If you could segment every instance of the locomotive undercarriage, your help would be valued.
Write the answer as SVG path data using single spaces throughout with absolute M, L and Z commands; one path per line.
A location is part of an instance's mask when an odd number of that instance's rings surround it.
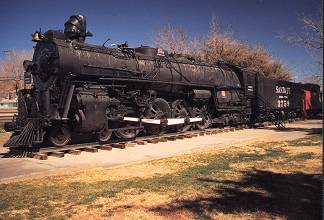
M 278 128 L 284 128 L 287 121 L 291 121 L 302 117 L 302 113 L 300 109 L 260 109 L 258 113 L 256 114 L 258 117 L 253 119 L 253 124 L 257 123 L 270 122 L 276 126 Z
M 51 94 L 48 115 L 44 115 L 40 114 L 40 107 L 44 108 L 44 104 L 39 103 L 36 97 L 37 92 L 33 90 L 22 90 L 19 96 L 19 118 L 15 118 L 12 123 L 7 124 L 7 130 L 15 130 L 13 136 L 5 145 L 9 147 L 33 147 L 42 144 L 58 146 L 63 146 L 71 142 L 78 142 L 79 140 L 73 138 L 79 134 L 87 134 L 91 136 L 95 135 L 100 142 L 106 142 L 113 137 L 117 138 L 130 139 L 134 138 L 141 133 L 152 135 L 153 134 L 160 134 L 169 130 L 182 132 L 192 129 L 205 129 L 215 124 L 221 127 L 230 125 L 234 125 L 243 123 L 241 115 L 237 112 L 229 113 L 220 113 L 215 110 L 211 99 L 194 99 L 187 94 L 183 93 L 178 94 L 171 97 L 155 91 L 151 89 L 143 90 L 124 85 L 115 85 L 88 84 L 77 82 L 71 82 L 67 80 L 65 84 L 67 88 L 62 88 L 62 94 L 56 95 L 59 97 L 65 97 L 64 100 L 55 100 L 55 95 Z M 26 136 L 23 142 L 21 136 Z

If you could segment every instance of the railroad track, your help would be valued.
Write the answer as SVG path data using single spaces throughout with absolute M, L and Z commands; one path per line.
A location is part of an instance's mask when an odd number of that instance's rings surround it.
M 245 124 L 237 127 L 214 128 L 203 130 L 196 130 L 184 132 L 169 133 L 161 135 L 157 135 L 138 137 L 134 139 L 120 139 L 112 140 L 106 143 L 93 142 L 87 143 L 69 145 L 62 147 L 52 147 L 33 149 L 29 151 L 23 150 L 12 150 L 11 152 L 7 153 L 13 157 L 28 157 L 41 160 L 46 160 L 50 157 L 56 157 L 61 158 L 65 156 L 65 154 L 79 155 L 83 152 L 96 153 L 100 151 L 110 151 L 116 148 L 121 149 L 125 149 L 129 147 L 133 147 L 150 144 L 154 144 L 162 142 L 167 142 L 184 139 L 192 138 L 200 136 L 211 135 L 216 135 L 222 133 L 231 132 L 248 128 Z M 266 122 L 260 126 L 268 126 L 273 124 Z
M 28 157 L 41 160 L 46 160 L 50 157 L 56 157 L 61 158 L 65 156 L 65 154 L 79 155 L 83 152 L 96 153 L 100 151 L 110 151 L 115 148 L 122 149 L 126 149 L 129 147 L 133 147 L 145 145 L 150 144 L 154 144 L 162 142 L 167 142 L 192 138 L 200 136 L 211 135 L 215 135 L 221 133 L 232 132 L 236 130 L 243 130 L 246 126 L 241 126 L 237 127 L 233 127 L 220 129 L 221 128 L 215 128 L 203 130 L 196 130 L 184 132 L 170 133 L 157 136 L 157 135 L 150 136 L 138 137 L 134 139 L 126 140 L 113 140 L 107 143 L 102 143 L 96 142 L 77 144 L 69 145 L 62 147 L 51 147 L 35 149 L 31 149 L 30 151 L 22 150 L 18 150 L 20 149 L 9 151 L 11 152 L 7 153 L 13 157 Z

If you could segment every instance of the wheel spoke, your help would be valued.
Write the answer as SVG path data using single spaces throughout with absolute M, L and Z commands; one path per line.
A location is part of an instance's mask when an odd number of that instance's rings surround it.
M 105 129 L 104 129 L 100 131 L 98 135 L 99 135 L 99 141 L 108 141 L 110 139 L 112 132 Z
M 155 114 L 157 113 L 157 109 L 156 111 L 152 106 L 151 111 L 152 112 L 150 113 Z
M 165 118 L 163 117 L 170 118 L 171 116 L 171 109 L 167 101 L 161 98 L 156 98 L 154 101 L 154 102 L 151 107 L 146 110 L 144 117 L 147 118 L 156 119 L 160 119 Z M 157 125 L 149 124 L 151 125 L 146 125 L 146 127 L 145 129 L 147 133 L 152 134 L 158 134 L 162 133 L 166 131 L 161 125 Z
M 206 106 L 201 106 L 203 107 L 198 108 L 200 107 L 195 107 L 193 111 L 194 113 L 194 117 L 199 117 L 203 118 L 203 121 L 199 123 L 198 123 L 195 125 L 199 128 L 198 129 L 202 130 L 208 128 L 211 124 L 211 118 L 207 110 Z
M 179 100 L 174 101 L 172 104 L 173 110 L 173 114 L 171 115 L 175 118 L 184 118 L 191 115 L 189 111 L 188 105 L 186 105 L 185 101 L 179 99 Z M 191 127 L 191 125 L 189 124 L 179 124 L 181 125 L 176 125 L 174 128 L 178 131 L 186 131 L 190 129 Z
M 57 128 L 52 128 L 49 132 L 48 140 L 49 140 L 52 145 L 57 146 L 63 146 L 67 144 L 70 140 L 70 133 L 68 129 L 64 127 L 59 127 Z

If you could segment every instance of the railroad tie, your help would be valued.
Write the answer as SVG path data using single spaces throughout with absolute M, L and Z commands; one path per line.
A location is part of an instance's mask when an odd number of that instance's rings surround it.
M 147 141 L 136 141 L 134 142 L 138 145 L 146 145 L 147 143 Z
M 179 135 L 175 137 L 178 139 L 184 139 L 186 137 L 183 135 Z
M 81 153 L 81 151 L 80 150 L 70 149 L 72 150 L 68 150 L 67 153 L 69 154 L 76 155 L 80 155 Z
M 166 137 L 162 137 L 158 139 L 160 140 L 158 141 L 163 142 L 167 142 L 168 141 Z
M 98 149 L 93 147 L 87 147 L 82 149 L 87 152 L 94 153 L 98 152 Z
M 100 148 L 98 149 L 103 150 L 108 150 L 108 151 L 112 150 L 112 146 L 108 145 L 102 145 L 98 147 Z
M 112 143 L 111 146 L 115 148 L 124 149 L 126 148 L 126 143 Z
M 176 136 L 169 136 L 165 138 L 170 141 L 175 141 L 177 139 Z
M 64 157 L 64 152 L 59 151 L 57 152 L 53 151 L 55 152 L 49 152 L 48 155 L 51 156 L 60 158 Z
M 152 143 L 155 144 L 159 142 L 159 139 L 158 138 L 155 138 L 146 140 L 148 143 Z
M 43 160 L 47 160 L 48 158 L 47 154 L 38 153 L 34 153 L 28 156 L 35 159 Z

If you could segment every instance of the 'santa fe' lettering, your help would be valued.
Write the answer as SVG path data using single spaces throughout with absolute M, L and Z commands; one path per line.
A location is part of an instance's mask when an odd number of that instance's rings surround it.
M 278 86 L 276 86 L 276 93 L 279 94 L 290 94 L 290 87 Z

